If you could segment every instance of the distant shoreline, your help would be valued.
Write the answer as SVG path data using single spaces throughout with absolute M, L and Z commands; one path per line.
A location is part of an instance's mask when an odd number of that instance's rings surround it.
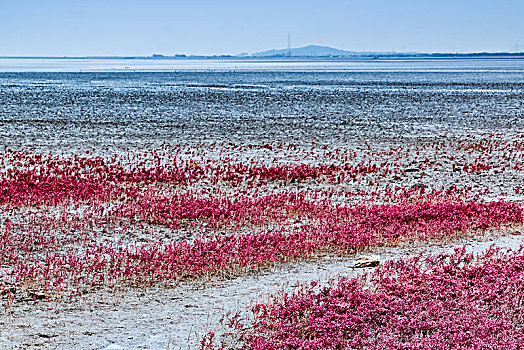
M 342 56 L 284 56 L 280 55 L 270 56 L 250 56 L 246 57 L 242 56 L 225 55 L 213 56 L 199 56 L 195 55 L 189 56 L 162 56 L 158 55 L 150 56 L 52 56 L 0 56 L 0 59 L 26 59 L 30 60 L 37 59 L 50 59 L 54 60 L 65 59 L 79 60 L 84 59 L 94 59 L 107 60 L 111 59 L 126 60 L 144 59 L 149 60 L 226 60 L 253 61 L 273 61 L 277 60 L 286 61 L 302 61 L 306 60 L 331 61 L 364 60 L 376 60 L 385 59 L 389 60 L 396 59 L 515 59 L 524 58 L 524 52 L 515 53 L 501 52 L 499 53 L 443 53 L 421 54 L 409 54 L 393 53 L 389 54 Z

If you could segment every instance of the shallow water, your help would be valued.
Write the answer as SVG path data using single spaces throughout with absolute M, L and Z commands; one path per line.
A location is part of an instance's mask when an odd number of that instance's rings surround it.
M 102 59 L 84 58 L 80 59 L 60 58 L 36 58 L 30 59 L 0 58 L 0 72 L 60 72 L 145 71 L 226 71 L 340 71 L 381 71 L 385 72 L 406 71 L 440 71 L 457 72 L 480 71 L 517 71 L 523 69 L 523 60 L 518 58 L 503 59 L 481 58 L 393 58 L 389 59 L 383 58 L 378 60 L 366 58 L 344 59 L 316 59 L 306 58 L 282 59 L 278 58 L 270 59 L 246 59 L 224 58 L 220 59 L 174 58 L 155 59 L 147 58 L 134 58 L 122 59 L 114 58 Z

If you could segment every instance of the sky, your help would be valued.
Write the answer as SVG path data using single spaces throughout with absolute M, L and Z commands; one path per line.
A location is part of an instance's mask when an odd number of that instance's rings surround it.
M 524 51 L 524 0 L 317 0 L 145 0 L 141 1 L 131 0 L 0 0 L 0 56 L 86 56 L 109 55 L 196 54 L 204 55 L 250 53 L 287 46 L 287 36 L 291 34 L 292 48 L 313 44 L 330 46 L 341 49 L 355 51 L 435 52 Z

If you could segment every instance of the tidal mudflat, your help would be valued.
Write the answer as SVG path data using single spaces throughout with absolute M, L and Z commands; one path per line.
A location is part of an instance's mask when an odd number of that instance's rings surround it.
M 418 344 L 427 348 L 459 341 L 469 346 L 522 347 L 522 253 L 524 133 L 524 60 L 445 60 L 420 62 L 398 61 L 366 66 L 349 62 L 333 69 L 287 69 L 193 70 L 153 72 L 0 72 L 0 226 L 2 310 L 0 340 L 8 348 L 219 348 L 222 342 L 228 346 L 251 348 L 402 348 Z M 354 261 L 363 255 L 379 255 L 379 265 L 355 269 Z M 464 325 L 447 333 L 453 319 Z

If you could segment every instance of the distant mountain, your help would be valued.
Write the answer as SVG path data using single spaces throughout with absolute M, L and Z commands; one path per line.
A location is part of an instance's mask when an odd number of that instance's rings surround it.
M 338 57 L 351 56 L 374 55 L 382 55 L 386 53 L 382 52 L 367 52 L 347 51 L 334 48 L 326 46 L 314 45 L 310 45 L 304 47 L 288 49 L 271 50 L 254 53 L 249 56 L 254 57 Z
M 351 52 L 337 49 L 325 46 L 313 45 L 309 45 L 309 46 L 297 48 L 276 50 L 276 49 L 255 53 L 251 54 L 252 57 L 260 57 L 283 56 L 292 56 L 296 57 L 298 56 L 305 57 L 332 56 L 337 56 L 341 55 L 345 56 L 351 54 Z
M 353 56 L 357 54 L 356 52 L 346 51 L 333 48 L 326 46 L 313 45 L 309 45 L 309 46 L 297 48 L 276 50 L 276 49 L 260 52 L 254 53 L 249 56 L 256 57 L 277 57 L 281 56 L 283 57 L 287 56 L 298 57 L 315 57 L 338 56 Z

